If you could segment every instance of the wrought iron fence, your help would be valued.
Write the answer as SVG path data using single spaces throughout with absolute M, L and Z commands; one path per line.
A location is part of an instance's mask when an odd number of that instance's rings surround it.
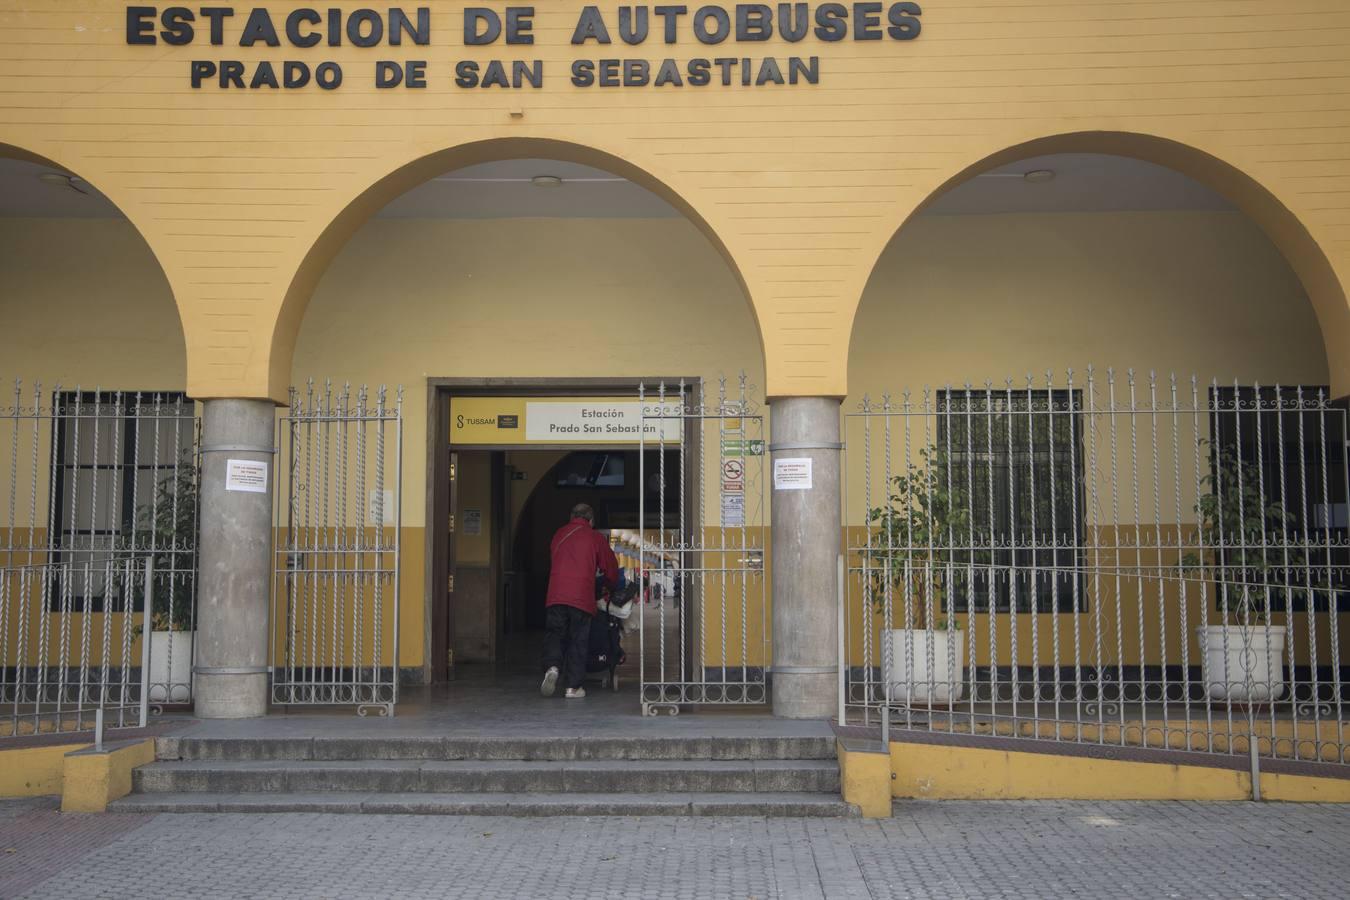
M 640 486 L 638 545 L 649 578 L 659 577 L 663 588 L 644 609 L 640 622 L 641 694 L 644 714 L 654 715 L 662 708 L 675 715 L 682 705 L 762 704 L 768 701 L 766 674 L 770 639 L 765 564 L 767 520 L 764 499 L 765 438 L 763 417 L 750 397 L 751 387 L 743 373 L 729 393 L 726 378 L 719 379 L 717 396 L 705 398 L 702 385 L 660 384 L 640 386 L 639 399 L 643 404 L 643 426 L 640 439 Z
M 0 673 L 0 738 L 40 734 L 145 726 L 151 697 L 144 684 L 145 672 L 153 672 L 152 645 L 141 631 L 154 603 L 153 556 L 14 566 L 0 569 L 0 655 L 7 661 Z M 107 605 L 100 614 L 82 610 L 80 599 L 101 591 Z
M 846 419 L 847 572 L 840 718 L 909 729 L 1227 754 L 1347 764 L 1347 614 L 1350 610 L 1350 548 L 1347 544 L 1346 412 L 1320 387 L 1242 385 L 1089 370 L 1084 377 L 939 389 L 864 400 Z
M 281 705 L 354 705 L 361 716 L 373 709 L 390 716 L 398 699 L 399 651 L 400 530 L 402 435 L 402 390 L 398 389 L 392 404 L 383 386 L 372 395 L 364 385 L 354 393 L 349 384 L 335 392 L 330 383 L 318 391 L 312 381 L 303 394 L 292 388 L 290 407 L 279 420 L 281 463 L 276 494 L 281 535 L 277 543 L 273 584 L 272 647 L 272 702 Z
M 14 697 L 37 696 L 40 705 L 51 692 L 78 682 L 87 697 L 96 695 L 89 683 L 63 676 L 53 684 L 42 683 L 37 695 L 24 693 L 32 661 L 52 672 L 84 670 L 94 649 L 80 642 L 87 632 L 95 644 L 129 613 L 124 585 L 127 560 L 153 573 L 149 619 L 153 662 L 146 699 L 153 704 L 190 703 L 196 603 L 199 421 L 193 404 L 183 394 L 50 388 L 15 380 L 8 400 L 0 409 L 0 459 L 8 463 L 0 487 L 0 568 L 10 594 L 0 613 L 0 666 Z M 82 639 L 53 645 L 36 642 L 70 633 Z M 135 654 L 128 664 L 137 666 L 142 658 Z M 140 684 L 138 672 L 127 683 Z

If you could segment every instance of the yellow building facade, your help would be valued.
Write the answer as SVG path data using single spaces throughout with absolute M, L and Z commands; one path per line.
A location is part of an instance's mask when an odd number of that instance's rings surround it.
M 168 45 L 155 16 L 143 11 L 134 24 L 153 44 L 127 44 L 127 4 L 99 4 L 88 10 L 58 3 L 4 14 L 13 50 L 7 64 L 6 145 L 74 172 L 106 193 L 145 238 L 170 283 L 188 345 L 188 387 L 193 396 L 253 396 L 284 400 L 302 316 L 329 261 L 370 212 L 427 177 L 485 159 L 525 155 L 606 163 L 674 200 L 728 261 L 760 328 L 770 396 L 847 394 L 847 347 L 857 307 L 878 258 L 903 224 L 941 189 L 1013 155 L 1075 150 L 1135 154 L 1201 177 L 1248 212 L 1292 262 L 1317 312 L 1339 394 L 1346 389 L 1343 195 L 1345 172 L 1327 149 L 1339 145 L 1335 87 L 1346 75 L 1343 56 L 1325 43 L 1343 12 L 1324 4 L 1291 4 L 1259 27 L 1246 28 L 1228 4 L 1172 4 L 1164 16 L 1134 15 L 1081 3 L 1048 4 L 1037 11 L 929 4 L 914 39 L 756 41 L 766 56 L 807 48 L 820 64 L 820 84 L 622 89 L 573 86 L 567 67 L 605 44 L 570 44 L 581 10 L 577 5 L 537 10 L 529 45 L 463 46 L 463 7 L 435 6 L 426 45 L 300 48 L 242 47 L 243 13 L 224 21 L 222 45 L 214 46 L 202 21 L 187 45 Z M 347 73 L 339 89 L 242 89 L 190 83 L 194 60 L 279 63 L 294 56 L 310 66 L 332 60 Z M 540 88 L 457 88 L 452 63 L 461 60 L 541 60 L 545 78 Z M 429 58 L 426 88 L 375 88 L 375 62 Z M 671 54 L 697 49 L 687 23 L 680 23 Z M 275 28 L 295 7 L 264 5 Z
M 858 445 L 838 416 L 881 394 L 1110 365 L 1230 382 L 1326 386 L 1330 400 L 1350 395 L 1350 161 L 1343 151 L 1350 126 L 1350 12 L 1337 3 L 1293 0 L 1275 10 L 1238 2 L 749 4 L 695 7 L 402 5 L 264 3 L 234 7 L 0 1 L 0 156 L 95 187 L 121 217 L 10 213 L 0 220 L 3 375 L 111 390 L 181 391 L 196 402 L 247 401 L 271 415 L 311 378 L 404 388 L 397 528 L 400 557 L 399 665 L 434 680 L 448 651 L 493 656 L 492 641 L 457 648 L 434 611 L 444 582 L 492 563 L 494 518 L 511 507 L 487 489 L 489 459 L 459 446 L 475 484 L 452 496 L 437 474 L 448 443 L 436 424 L 460 383 L 552 379 L 565 397 L 594 382 L 703 381 L 746 373 L 773 456 L 814 459 L 817 483 L 809 495 L 774 491 L 765 468 L 765 503 L 743 520 L 765 558 L 728 579 L 732 597 L 705 608 L 711 620 L 744 592 L 748 618 L 731 626 L 731 649 L 701 645 L 693 655 L 716 670 L 775 667 L 789 715 L 833 709 L 838 661 L 835 562 L 844 526 L 861 527 L 877 498 L 840 444 Z M 520 160 L 590 167 L 651 192 L 668 214 L 380 214 L 412 190 L 466 169 Z M 980 207 L 954 214 L 941 199 L 984 176 L 1010 174 L 1022 161 L 1091 156 L 1151 164 L 1203 185 L 1225 204 L 1113 203 L 1068 209 Z M 252 618 L 250 650 L 203 636 L 198 678 L 248 681 L 250 694 L 285 642 L 285 622 Z M 441 522 L 473 509 L 485 524 L 447 561 Z M 1190 488 L 1173 515 L 1146 515 L 1135 524 L 1192 524 L 1198 492 Z M 254 606 L 276 588 L 271 546 L 250 557 L 265 583 L 249 595 Z M 271 503 L 254 533 L 286 528 L 285 503 Z M 1149 635 L 1136 650 L 1161 665 L 1179 664 Z M 256 446 L 228 428 L 203 440 L 210 446 Z M 202 604 L 239 589 L 227 579 L 200 587 Z M 226 510 L 203 494 L 203 528 Z M 720 503 L 717 482 L 699 484 L 706 507 Z M 844 624 L 850 642 L 863 642 L 861 616 Z M 278 460 L 270 501 L 288 489 Z M 526 481 L 552 466 L 520 461 Z M 208 612 L 198 628 L 227 628 Z M 763 607 L 793 616 L 789 630 Z

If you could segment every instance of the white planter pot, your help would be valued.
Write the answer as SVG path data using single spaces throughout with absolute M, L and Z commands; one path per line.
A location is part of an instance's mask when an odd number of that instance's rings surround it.
M 150 657 L 149 700 L 154 703 L 188 703 L 191 699 L 191 686 L 194 680 L 192 671 L 195 631 L 153 631 L 150 636 Z
M 1197 632 L 1202 651 L 1202 671 L 1206 696 L 1213 700 L 1247 702 L 1262 702 L 1282 699 L 1286 691 L 1283 667 L 1286 633 L 1285 626 L 1220 626 L 1198 626 Z
M 902 629 L 889 632 L 891 654 L 891 670 L 885 677 L 888 699 L 903 703 L 927 705 L 948 705 L 963 698 L 965 687 L 963 676 L 965 638 L 963 630 L 913 630 Z

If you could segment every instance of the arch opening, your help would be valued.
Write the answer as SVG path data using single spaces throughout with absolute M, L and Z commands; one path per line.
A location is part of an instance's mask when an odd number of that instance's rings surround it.
M 305 315 L 314 293 L 330 267 L 355 235 L 373 219 L 387 215 L 400 199 L 414 189 L 474 168 L 546 161 L 596 171 L 621 180 L 648 196 L 648 207 L 665 206 L 661 217 L 681 218 L 705 246 L 719 258 L 754 326 L 754 346 L 761 367 L 764 353 L 757 318 L 747 282 L 725 237 L 725 229 L 715 227 L 703 210 L 695 207 L 686 193 L 671 186 L 672 179 L 653 174 L 652 166 L 638 165 L 610 152 L 570 142 L 536 138 L 501 138 L 458 145 L 411 160 L 379 179 L 336 213 L 313 242 L 293 277 L 278 315 L 270 347 L 270 384 L 273 395 L 281 398 L 290 382 L 294 350 Z M 589 249 L 587 264 L 602 279 L 614 253 L 607 254 L 604 244 Z M 397 218 L 417 218 L 415 209 Z M 659 255 L 651 255 L 649 262 L 660 263 Z M 537 217 L 554 218 L 555 210 Z
M 0 488 L 0 562 L 15 590 L 0 603 L 0 663 L 21 686 L 25 661 L 41 660 L 62 676 L 102 664 L 103 677 L 77 678 L 80 698 L 107 701 L 110 728 L 118 721 L 108 673 L 144 665 L 140 649 L 132 650 L 132 613 L 116 574 L 131 554 L 154 556 L 153 620 L 142 623 L 161 641 L 178 649 L 178 665 L 161 656 L 137 680 L 153 702 L 182 703 L 190 697 L 196 549 L 197 424 L 193 400 L 186 396 L 186 341 L 173 290 L 155 252 L 127 213 L 79 169 L 14 145 L 0 144 L 0 391 L 0 465 L 8 474 Z M 43 646 L 22 636 L 53 634 L 79 620 L 84 622 L 84 640 Z M 49 694 L 30 679 L 13 697 L 33 692 L 35 720 L 67 694 Z M 14 576 L 25 571 L 26 588 Z M 174 509 L 172 520 L 159 512 Z
M 115 202 L 73 168 L 14 145 L 0 144 L 0 269 L 6 275 L 2 298 L 7 328 L 0 340 L 0 357 L 6 361 L 4 377 L 107 390 L 182 391 L 186 385 L 187 355 L 182 319 L 165 270 L 140 229 Z
M 687 209 L 632 167 L 598 166 L 594 157 L 495 155 L 429 174 L 373 211 L 333 253 L 303 310 L 281 385 L 302 384 L 310 378 L 404 386 L 403 546 L 424 546 L 427 564 L 405 572 L 404 646 L 432 680 L 442 678 L 446 648 L 459 660 L 501 658 L 494 647 L 507 651 L 506 606 L 493 606 L 500 586 L 489 572 L 503 560 L 480 539 L 497 533 L 497 517 L 505 511 L 485 494 L 470 504 L 479 535 L 446 534 L 445 522 L 453 505 L 447 472 L 435 456 L 423 467 L 414 448 L 432 445 L 432 455 L 447 451 L 447 422 L 457 396 L 445 381 L 488 383 L 529 380 L 529 396 L 598 397 L 635 403 L 637 382 L 711 382 L 744 367 L 752 384 L 762 384 L 764 362 L 757 322 L 747 309 L 745 285 Z M 537 627 L 544 583 L 540 575 L 514 608 L 518 617 Z M 457 587 L 456 605 L 474 593 L 472 623 L 456 620 L 445 599 L 451 578 Z M 494 477 L 487 457 L 476 451 L 479 476 L 455 483 L 484 485 Z M 467 565 L 460 544 L 471 547 Z M 435 398 L 424 406 L 424 389 Z
M 850 465 L 845 486 L 851 551 L 876 565 L 928 569 L 932 577 L 911 585 L 906 577 L 885 602 L 855 606 L 846 627 L 853 664 L 867 673 L 887 640 L 897 665 L 935 678 L 926 688 L 911 675 L 892 681 L 890 691 L 941 707 L 961 702 L 1019 732 L 1017 703 L 1056 702 L 1055 719 L 1083 721 L 1081 712 L 1057 707 L 1069 699 L 1110 699 L 1125 721 L 1155 715 L 1144 705 L 1231 697 L 1205 681 L 1214 668 L 1204 635 L 1239 627 L 1240 617 L 1260 605 L 1267 626 L 1301 634 L 1286 646 L 1290 669 L 1314 665 L 1327 636 L 1314 636 L 1317 608 L 1195 563 L 1255 540 L 1271 578 L 1289 583 L 1288 559 L 1317 555 L 1331 597 L 1346 587 L 1345 409 L 1330 400 L 1350 393 L 1347 299 L 1328 252 L 1277 190 L 1194 146 L 1143 135 L 1096 133 L 1045 137 L 983 155 L 941 179 L 880 252 L 853 321 L 845 440 L 860 465 Z M 926 631 L 946 644 L 906 643 L 905 633 Z M 1091 668 L 1096 685 L 1061 690 Z M 875 563 L 877 542 L 901 545 Z
M 1350 392 L 1350 311 L 1341 282 L 1318 242 L 1290 208 L 1251 176 L 1201 149 L 1144 134 L 1093 132 L 1040 137 L 987 154 L 941 179 L 889 237 L 869 276 L 854 318 L 849 357 L 852 395 L 886 386 L 973 382 L 1094 364 L 1171 370 L 1208 377 L 1328 383 L 1337 396 Z M 886 307 L 907 321 L 906 335 L 922 362 L 885 373 L 877 370 L 875 342 L 898 327 L 886 320 Z

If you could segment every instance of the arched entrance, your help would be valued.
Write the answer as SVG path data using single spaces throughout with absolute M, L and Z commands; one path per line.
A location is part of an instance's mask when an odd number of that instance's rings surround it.
M 879 259 L 855 318 L 850 358 L 850 391 L 855 403 L 865 394 L 991 380 L 1000 385 L 1004 378 L 1096 365 L 1268 382 L 1327 384 L 1329 336 L 1298 272 L 1257 222 L 1221 193 L 1175 169 L 1117 154 L 1067 152 L 1023 156 L 973 175 L 934 198 L 903 227 Z
M 677 186 L 672 177 L 660 175 L 655 165 L 633 163 L 633 153 L 619 154 L 571 142 L 536 138 L 504 138 L 465 143 L 413 158 L 383 176 L 337 210 L 305 254 L 286 293 L 273 335 L 270 355 L 274 393 L 283 392 L 290 379 L 291 358 L 303 316 L 317 285 L 338 253 L 365 223 L 413 188 L 467 167 L 518 160 L 550 160 L 561 164 L 591 168 L 633 184 L 668 206 L 669 213 L 686 219 L 720 257 L 750 310 L 753 322 L 757 314 L 744 276 L 728 236 L 730 230 L 720 226 L 706 205 L 695 205 L 696 191 Z M 589 261 L 592 268 L 602 270 L 608 261 L 598 257 Z
M 1289 198 L 1298 196 L 1285 185 L 1276 186 L 1259 181 L 1237 165 L 1203 148 L 1200 142 L 1189 143 L 1150 134 L 1103 130 L 1042 135 L 1010 140 L 978 152 L 952 170 L 936 176 L 919 203 L 905 214 L 904 220 L 878 233 L 876 257 L 879 263 L 903 241 L 904 226 L 974 179 L 1002 170 L 1020 161 L 1061 154 L 1121 157 L 1168 169 L 1204 186 L 1245 216 L 1280 253 L 1298 280 L 1318 321 L 1333 394 L 1340 397 L 1350 392 L 1350 308 L 1343 282 L 1334 265 L 1326 236 L 1314 233 L 1310 218 L 1296 214 Z M 868 291 L 876 290 L 878 271 L 875 265 L 868 275 Z M 869 331 L 858 328 L 855 311 L 854 336 Z
M 575 148 L 559 157 L 511 156 L 515 152 L 552 150 L 552 144 L 506 142 L 473 151 L 505 157 L 436 172 L 394 197 L 353 233 L 316 282 L 297 333 L 288 382 L 303 383 L 310 375 L 358 384 L 405 386 L 404 445 L 407 449 L 401 491 L 403 565 L 402 664 L 417 680 L 442 678 L 456 640 L 472 632 L 496 642 L 496 598 L 484 603 L 473 628 L 451 616 L 446 595 L 497 589 L 488 571 L 492 553 L 476 539 L 494 534 L 497 524 L 489 496 L 469 505 L 478 535 L 449 532 L 452 509 L 458 526 L 466 521 L 451 499 L 450 457 L 457 385 L 471 383 L 512 401 L 605 398 L 637 406 L 637 384 L 685 383 L 691 404 L 716 401 L 718 380 L 745 370 L 750 392 L 764 380 L 757 324 L 747 307 L 743 285 L 720 247 L 678 199 L 632 167 L 589 156 L 590 165 L 575 161 Z M 720 521 L 722 480 L 705 478 L 707 522 Z M 487 467 L 469 481 L 481 487 L 492 475 Z M 452 557 L 455 541 L 470 547 L 470 556 Z
M 9 475 L 0 489 L 0 645 L 0 667 L 6 671 L 0 702 L 34 731 L 71 731 L 92 726 L 94 704 L 105 708 L 109 727 L 143 724 L 144 704 L 190 703 L 196 608 L 198 426 L 194 403 L 186 394 L 185 335 L 172 290 L 156 254 L 122 208 L 82 175 L 41 155 L 0 143 L 0 316 L 0 366 L 5 400 L 0 401 L 0 464 Z
M 847 410 L 850 621 L 847 634 L 850 705 L 859 713 L 903 728 L 1249 756 L 1343 761 L 1345 741 L 1320 726 L 1321 704 L 1340 690 L 1350 564 L 1345 548 L 1348 479 L 1342 381 L 1344 295 L 1326 254 L 1283 204 L 1249 178 L 1200 151 L 1144 136 L 1093 134 L 1032 141 L 988 157 L 928 199 L 882 254 L 855 319 Z
M 0 246 L 6 278 L 2 296 L 6 327 L 0 341 L 7 376 L 115 389 L 183 390 L 186 378 L 186 351 L 183 328 L 170 284 L 156 255 L 139 228 L 115 202 L 79 173 L 46 158 L 0 143 L 0 179 L 3 183 L 0 219 L 6 237 Z

